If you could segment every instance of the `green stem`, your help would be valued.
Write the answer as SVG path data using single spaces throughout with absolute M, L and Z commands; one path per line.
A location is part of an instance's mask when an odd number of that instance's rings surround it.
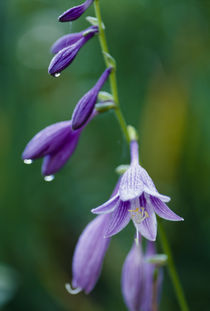
M 116 69 L 116 67 L 111 73 L 109 78 L 112 95 L 116 106 L 115 111 L 116 116 L 119 122 L 121 128 L 128 143 L 130 142 L 127 126 L 124 116 L 123 116 L 119 102 L 118 92 L 117 88 Z M 106 54 L 109 54 L 109 51 L 107 42 L 105 32 L 103 28 L 103 24 L 101 14 L 99 2 L 99 0 L 95 0 L 94 3 L 95 13 L 98 20 L 99 32 L 99 39 L 103 56 L 104 56 L 104 60 L 107 68 L 111 66 L 110 65 L 107 57 Z
M 159 234 L 162 246 L 164 252 L 168 257 L 168 264 L 167 264 L 169 272 L 174 288 L 180 307 L 182 311 L 189 311 L 189 310 L 185 297 L 184 292 L 179 279 L 175 266 L 173 259 L 172 253 L 166 236 L 165 231 L 160 221 L 159 222 Z
M 160 237 L 164 252 L 165 252 L 168 257 L 168 267 L 176 295 L 180 305 L 182 311 L 188 311 L 189 309 L 187 305 L 181 285 L 175 267 L 173 259 L 165 232 L 161 224 L 159 225 L 160 233 Z M 117 118 L 120 126 L 128 143 L 130 142 L 128 130 L 126 122 L 122 112 L 120 106 L 118 94 L 116 74 L 116 67 L 110 75 L 110 85 L 113 98 L 116 105 L 115 112 Z M 99 0 L 95 0 L 94 3 L 95 13 L 98 20 L 99 32 L 99 39 L 101 48 L 105 63 L 107 68 L 110 66 L 106 53 L 110 54 L 106 38 L 105 31 L 103 28 L 103 24 L 100 9 Z

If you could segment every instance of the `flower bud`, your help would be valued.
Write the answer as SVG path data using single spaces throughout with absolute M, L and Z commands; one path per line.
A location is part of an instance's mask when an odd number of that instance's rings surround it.
M 73 259 L 73 263 L 72 267 L 73 277 L 72 284 L 75 289 L 71 289 L 70 284 L 66 285 L 67 290 L 72 294 L 77 293 L 84 290 L 87 295 L 94 287 L 99 277 L 101 270 L 103 262 L 104 257 L 110 242 L 110 238 L 104 238 L 104 234 L 107 220 L 110 217 L 106 215 L 99 215 L 94 220 L 89 223 L 82 233 L 78 241 L 74 254 Z
M 111 67 L 107 69 L 106 69 L 97 82 L 94 87 L 85 94 L 80 100 L 76 106 L 73 112 L 72 119 L 72 128 L 75 130 L 81 128 L 83 125 L 87 120 L 91 114 L 95 106 L 97 100 L 98 94 L 103 85 L 109 76 L 111 72 L 112 68 Z
M 79 18 L 88 8 L 92 3 L 95 0 L 86 0 L 83 4 L 73 7 L 64 12 L 63 14 L 59 16 L 59 21 L 62 22 L 66 22 L 73 21 Z
M 56 77 L 60 74 L 61 70 L 62 71 L 71 64 L 77 55 L 79 51 L 86 42 L 94 36 L 95 32 L 91 32 L 84 36 L 73 44 L 62 49 L 53 57 L 48 68 L 48 73 Z M 57 46 L 56 49 L 57 51 Z

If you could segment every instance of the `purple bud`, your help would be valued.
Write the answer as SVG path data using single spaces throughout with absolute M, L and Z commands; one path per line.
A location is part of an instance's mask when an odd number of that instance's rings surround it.
M 64 121 L 62 122 L 56 123 L 47 127 L 34 136 L 31 140 L 27 145 L 22 155 L 22 159 L 23 159 L 25 163 L 30 163 L 35 159 L 44 157 L 44 160 L 42 168 L 42 172 L 44 176 L 50 175 L 56 173 L 67 161 L 74 151 L 77 145 L 80 136 L 81 130 L 77 131 L 72 131 L 71 121 Z
M 64 12 L 63 14 L 59 16 L 59 21 L 62 22 L 66 22 L 75 20 L 79 18 L 88 8 L 92 3 L 95 0 L 86 0 L 83 4 L 73 7 Z
M 103 85 L 109 76 L 111 72 L 112 68 L 111 67 L 107 69 L 106 69 L 97 82 L 94 87 L 85 94 L 80 100 L 76 106 L 73 112 L 72 119 L 72 128 L 75 130 L 80 128 L 83 126 L 90 116 L 95 106 L 97 100 L 98 94 Z
M 146 311 L 157 310 L 159 294 L 162 281 L 162 270 L 159 271 L 154 264 L 148 262 L 146 259 L 155 254 L 155 247 L 153 242 L 148 242 L 147 247 L 146 253 L 142 255 L 141 245 L 135 242 L 125 261 L 123 268 L 122 275 L 122 290 L 126 305 L 130 311 Z
M 54 54 L 56 54 L 61 50 L 72 45 L 81 39 L 85 36 L 85 34 L 91 33 L 91 32 L 95 34 L 96 33 L 98 32 L 98 26 L 90 26 L 90 27 L 80 32 L 76 33 L 72 33 L 65 35 L 60 38 L 53 44 L 51 48 L 51 52 Z
M 103 262 L 104 257 L 108 247 L 110 240 L 109 238 L 104 238 L 105 229 L 108 217 L 110 216 L 104 215 L 100 215 L 90 222 L 84 230 L 81 235 L 76 246 L 73 258 L 73 263 L 72 267 L 73 277 L 72 286 L 77 289 L 72 290 L 68 284 L 66 289 L 71 293 L 77 293 L 83 290 L 88 293 L 93 289 L 99 277 L 101 270 Z
M 143 286 L 144 282 L 143 265 L 143 260 L 142 253 L 140 245 L 136 245 L 135 241 L 131 250 L 128 254 L 126 258 L 125 262 L 123 266 L 122 277 L 122 290 L 126 305 L 130 311 L 139 311 L 141 305 L 144 288 Z
M 48 73 L 56 77 L 57 76 L 59 75 L 61 71 L 62 71 L 71 64 L 81 48 L 88 40 L 94 36 L 94 32 L 91 32 L 84 36 L 79 40 L 77 41 L 72 45 L 68 46 L 59 51 L 52 59 L 48 68 Z

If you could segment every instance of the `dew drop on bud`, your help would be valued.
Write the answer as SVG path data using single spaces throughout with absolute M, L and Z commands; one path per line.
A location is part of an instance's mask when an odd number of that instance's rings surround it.
M 46 182 L 50 182 L 56 177 L 53 175 L 47 175 L 49 176 L 45 176 L 44 179 Z
M 34 163 L 33 162 L 33 160 L 29 159 L 24 159 L 24 163 L 29 165 L 30 164 Z
M 55 73 L 54 77 L 58 78 L 61 74 L 62 73 Z

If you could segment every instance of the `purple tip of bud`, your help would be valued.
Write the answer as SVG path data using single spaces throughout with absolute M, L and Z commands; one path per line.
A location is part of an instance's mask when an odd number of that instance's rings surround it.
M 71 156 L 75 150 L 77 146 L 80 135 L 80 131 L 74 131 L 70 133 L 69 134 L 63 142 L 63 143 L 59 150 L 56 151 L 45 156 L 44 159 L 42 167 L 42 175 L 44 176 L 48 176 L 54 174 L 61 169 Z
M 29 159 L 33 160 L 34 159 L 40 158 L 50 153 L 52 153 L 56 151 L 62 145 L 64 140 L 68 137 L 72 130 L 71 129 L 71 121 L 62 121 L 64 122 L 59 122 L 51 125 L 45 128 L 35 135 L 30 141 L 27 145 L 22 155 L 22 159 L 24 160 Z
M 73 33 L 65 35 L 60 38 L 53 44 L 51 48 L 51 52 L 52 54 L 56 54 L 61 50 L 72 45 L 82 38 L 82 32 L 78 32 L 80 33 Z
M 72 126 L 73 130 L 75 130 L 81 128 L 86 122 L 89 118 L 93 111 L 97 100 L 98 94 L 103 85 L 106 81 L 110 74 L 112 70 L 112 68 L 111 67 L 106 69 L 97 82 L 94 87 L 85 94 L 80 100 L 76 106 L 73 113 L 72 118 Z
M 74 43 L 74 44 L 60 50 L 52 59 L 48 68 L 48 73 L 56 77 L 62 71 L 72 63 L 75 58 L 77 54 L 81 48 L 88 40 L 94 36 L 94 32 L 91 32 L 84 36 L 79 40 Z
M 94 33 L 94 34 L 98 32 L 98 27 L 96 26 L 90 26 L 90 27 L 86 29 L 83 31 L 77 33 L 73 33 L 65 35 L 60 38 L 53 44 L 51 48 L 51 52 L 54 54 L 56 54 L 61 50 L 74 44 L 78 41 L 84 37 L 84 34 Z
M 73 279 L 72 284 L 75 288 L 86 291 L 84 293 L 89 293 L 94 287 L 100 275 L 104 257 L 108 247 L 110 240 L 109 238 L 104 238 L 105 229 L 109 215 L 99 215 L 94 220 L 89 223 L 82 233 L 79 239 L 74 253 L 73 260 L 72 271 L 73 269 Z
M 92 3 L 95 0 L 86 0 L 83 4 L 73 7 L 69 9 L 59 16 L 59 21 L 62 22 L 66 22 L 73 21 L 79 18 L 88 8 Z

